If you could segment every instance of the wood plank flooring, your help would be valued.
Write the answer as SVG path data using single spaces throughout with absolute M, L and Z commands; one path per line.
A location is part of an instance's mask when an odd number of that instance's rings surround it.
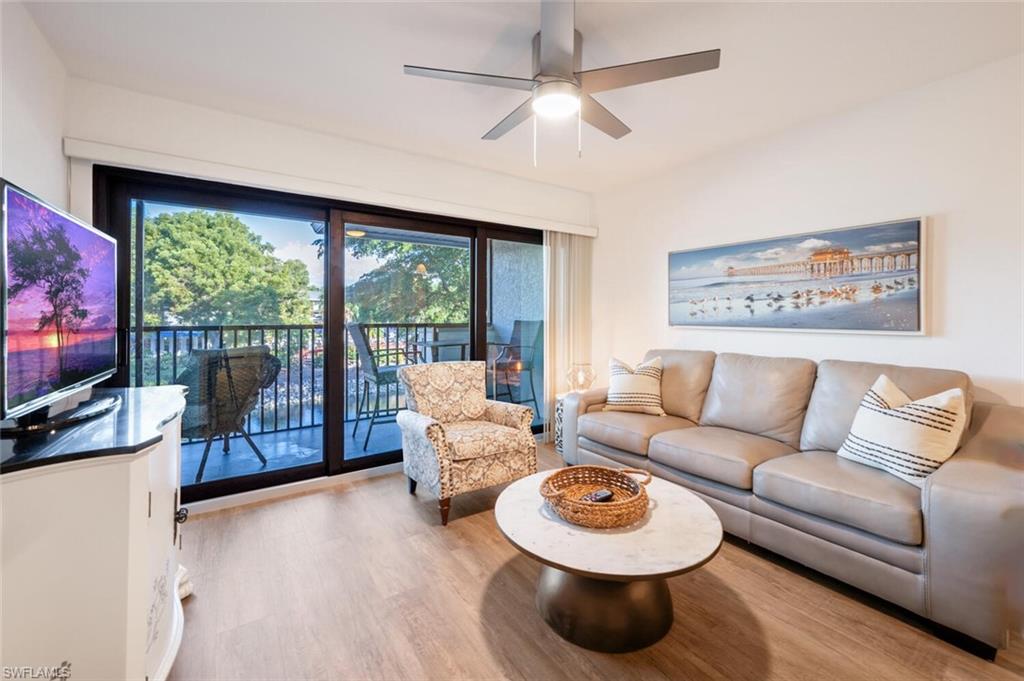
M 731 681 L 740 679 L 991 680 L 1024 678 L 1024 655 L 1019 640 L 991 664 L 930 635 L 917 621 L 841 585 L 733 540 L 726 543 L 718 556 L 702 569 L 670 580 L 677 621 L 666 638 L 644 651 L 622 655 L 594 654 L 563 641 L 538 617 L 533 604 L 538 565 L 512 548 L 495 528 L 492 509 L 499 488 L 455 498 L 448 527 L 440 527 L 436 500 L 422 493 L 410 497 L 404 476 L 398 474 L 345 483 L 328 490 L 190 518 L 185 526 L 183 560 L 192 572 L 196 593 L 185 601 L 185 636 L 170 680 L 247 679 L 600 679 L 704 679 Z M 544 467 L 556 467 L 560 459 L 545 445 L 540 454 Z

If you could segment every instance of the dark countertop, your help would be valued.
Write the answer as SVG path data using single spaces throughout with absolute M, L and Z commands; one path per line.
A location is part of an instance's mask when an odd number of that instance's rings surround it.
M 115 395 L 121 398 L 120 404 L 110 412 L 64 429 L 32 436 L 0 440 L 0 475 L 35 467 L 89 458 L 137 453 L 161 441 L 162 437 L 160 429 L 183 412 L 185 407 L 185 387 L 172 385 L 140 388 L 97 389 L 93 391 L 94 398 Z

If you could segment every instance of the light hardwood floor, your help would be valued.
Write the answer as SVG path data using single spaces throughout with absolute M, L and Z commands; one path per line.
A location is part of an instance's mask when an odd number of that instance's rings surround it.
M 448 527 L 440 527 L 436 500 L 425 494 L 408 495 L 404 476 L 397 474 L 343 484 L 325 491 L 194 517 L 185 526 L 183 561 L 192 571 L 196 593 L 185 601 L 186 628 L 181 649 L 170 676 L 172 680 L 239 679 L 694 679 L 761 679 L 970 680 L 1024 678 L 1024 657 L 1019 640 L 991 664 L 932 636 L 910 618 L 834 582 L 731 540 L 705 568 L 670 580 L 677 620 L 668 636 L 647 650 L 624 655 L 594 654 L 563 641 L 537 616 L 533 601 L 538 565 L 512 548 L 495 528 L 492 507 L 500 488 L 455 498 Z M 549 447 L 541 447 L 543 467 L 554 467 L 559 461 Z

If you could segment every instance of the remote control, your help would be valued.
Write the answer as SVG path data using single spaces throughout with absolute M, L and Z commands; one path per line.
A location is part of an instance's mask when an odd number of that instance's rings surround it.
M 583 496 L 581 500 L 600 503 L 611 501 L 614 496 L 612 492 L 605 489 L 596 490 Z

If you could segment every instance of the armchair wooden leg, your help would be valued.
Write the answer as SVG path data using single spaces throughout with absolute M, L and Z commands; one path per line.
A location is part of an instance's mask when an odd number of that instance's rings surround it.
M 443 498 L 439 500 L 439 507 L 443 526 L 447 525 L 451 502 L 451 498 Z
M 414 495 L 416 491 L 417 485 L 417 481 L 410 477 L 408 479 L 408 486 L 409 494 Z

